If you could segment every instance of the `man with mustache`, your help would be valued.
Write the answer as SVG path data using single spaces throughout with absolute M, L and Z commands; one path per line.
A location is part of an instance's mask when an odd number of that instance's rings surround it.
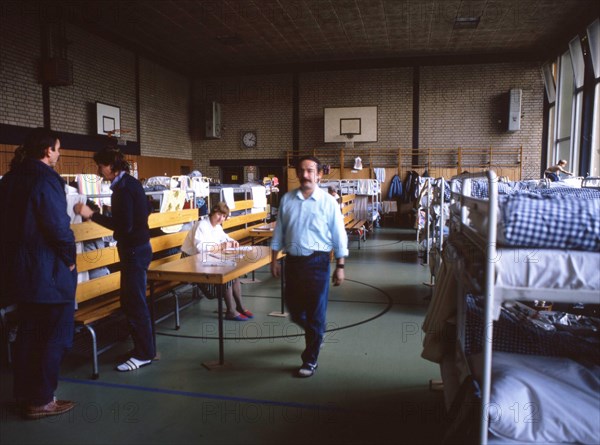
M 311 377 L 317 368 L 317 360 L 325 332 L 330 270 L 330 256 L 332 249 L 336 260 L 336 267 L 332 277 L 333 286 L 340 286 L 344 280 L 344 261 L 348 255 L 347 238 L 342 215 L 335 199 L 318 186 L 322 173 L 322 165 L 316 157 L 306 156 L 299 159 L 295 169 L 301 186 L 285 194 L 280 203 L 277 224 L 274 231 L 271 247 L 272 253 L 271 272 L 274 277 L 279 277 L 282 272 L 277 257 L 280 251 L 286 251 L 285 266 L 285 299 L 292 320 L 304 329 L 306 346 L 301 356 L 303 363 L 297 372 L 297 377 Z

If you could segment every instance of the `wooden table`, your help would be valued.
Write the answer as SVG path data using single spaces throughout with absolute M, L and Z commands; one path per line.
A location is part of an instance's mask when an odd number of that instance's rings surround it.
M 219 361 L 202 363 L 209 369 L 224 366 L 223 311 L 222 302 L 226 288 L 231 285 L 233 280 L 271 263 L 271 248 L 266 246 L 251 246 L 250 250 L 241 250 L 238 255 L 231 255 L 218 253 L 213 256 L 205 253 L 183 258 L 163 264 L 148 270 L 147 275 L 150 285 L 150 294 L 151 304 L 154 305 L 154 286 L 156 281 L 171 281 L 192 283 L 211 284 L 216 285 L 218 292 L 218 319 L 219 341 Z
M 253 238 L 272 238 L 276 223 L 277 222 L 270 222 L 272 223 L 265 224 L 259 227 L 254 228 L 250 230 L 250 233 Z

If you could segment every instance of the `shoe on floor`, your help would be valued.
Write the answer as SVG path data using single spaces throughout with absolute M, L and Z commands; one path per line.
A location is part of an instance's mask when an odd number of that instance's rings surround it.
M 141 360 L 131 357 L 131 358 L 120 364 L 116 367 L 117 371 L 122 372 L 127 372 L 132 371 L 151 364 L 153 360 Z
M 75 402 L 63 400 L 59 400 L 55 399 L 48 403 L 40 406 L 30 405 L 25 406 L 24 410 L 24 414 L 26 418 L 31 419 L 38 419 L 51 416 L 59 415 L 65 413 L 69 411 L 75 407 Z
M 299 368 L 297 372 L 297 376 L 302 378 L 311 377 L 315 372 L 318 365 L 319 364 L 314 364 L 314 365 L 306 363 L 307 364 L 304 364 Z
M 242 316 L 243 314 L 246 318 L 251 319 L 253 318 L 253 313 L 249 310 L 242 310 L 244 311 L 239 311 Z
M 248 319 L 248 317 L 240 313 L 240 314 L 236 316 L 226 315 L 225 318 L 226 320 L 239 321 L 247 321 Z

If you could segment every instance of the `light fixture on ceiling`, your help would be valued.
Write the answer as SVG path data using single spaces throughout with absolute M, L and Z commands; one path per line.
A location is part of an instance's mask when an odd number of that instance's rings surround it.
M 455 20 L 453 28 L 456 29 L 474 29 L 478 27 L 480 21 L 480 17 L 456 17 Z

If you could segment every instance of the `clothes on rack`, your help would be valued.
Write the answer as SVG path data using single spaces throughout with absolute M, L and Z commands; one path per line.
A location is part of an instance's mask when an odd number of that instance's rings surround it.
M 394 175 L 392 179 L 388 193 L 388 200 L 393 200 L 393 199 L 398 197 L 402 197 L 403 192 L 403 188 L 402 183 L 399 176 L 398 175 Z
M 262 212 L 267 207 L 266 190 L 265 186 L 252 186 L 251 188 L 252 192 L 253 208 L 261 209 Z

